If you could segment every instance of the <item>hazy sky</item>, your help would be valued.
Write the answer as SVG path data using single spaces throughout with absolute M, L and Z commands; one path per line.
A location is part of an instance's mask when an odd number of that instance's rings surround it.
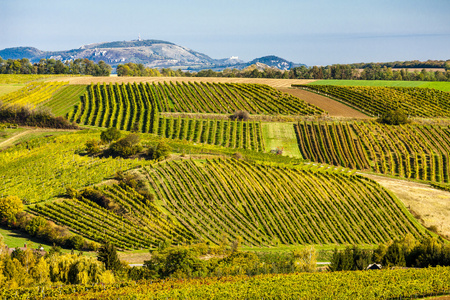
M 32 46 L 42 50 L 65 50 L 77 48 L 85 44 L 110 41 L 133 40 L 140 34 L 143 39 L 158 39 L 172 42 L 206 54 L 213 58 L 236 56 L 246 61 L 266 55 L 276 55 L 291 61 L 313 65 L 360 62 L 382 62 L 400 60 L 450 59 L 450 0 L 339 0 L 280 0 L 276 1 L 256 0 L 183 0 L 148 1 L 126 0 L 71 0 L 0 0 L 0 49 L 21 46 Z

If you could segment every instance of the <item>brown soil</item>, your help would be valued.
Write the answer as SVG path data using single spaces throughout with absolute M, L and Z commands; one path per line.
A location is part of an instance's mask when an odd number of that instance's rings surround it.
M 277 79 L 255 78 L 230 78 L 208 77 L 125 77 L 111 76 L 109 77 L 64 77 L 56 79 L 51 79 L 54 81 L 62 81 L 69 82 L 69 84 L 112 83 L 145 82 L 162 82 L 166 81 L 179 82 L 207 82 L 230 83 L 251 83 L 266 84 L 275 88 L 282 87 L 291 87 L 292 84 L 306 84 L 317 80 L 289 79 Z
M 302 89 L 294 88 L 277 88 L 283 92 L 288 93 L 303 100 L 324 110 L 328 112 L 329 116 L 336 117 L 361 118 L 372 118 L 346 105 L 331 99 Z
M 425 227 L 435 226 L 438 233 L 449 239 L 450 239 L 450 192 L 436 189 L 427 184 L 381 176 L 359 173 L 374 180 L 395 194 Z

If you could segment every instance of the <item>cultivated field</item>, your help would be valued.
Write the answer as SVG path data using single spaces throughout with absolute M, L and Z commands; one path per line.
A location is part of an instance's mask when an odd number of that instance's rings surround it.
M 228 83 L 265 84 L 275 88 L 286 88 L 291 87 L 292 84 L 306 84 L 316 81 L 311 79 L 276 79 L 254 78 L 221 78 L 217 77 L 213 78 L 209 77 L 125 77 L 112 76 L 108 77 L 78 77 L 58 78 L 57 81 L 67 81 L 71 84 L 85 84 L 85 85 L 101 83 L 119 83 L 117 84 L 126 83 L 153 83 L 176 82 L 197 82 L 220 83 Z

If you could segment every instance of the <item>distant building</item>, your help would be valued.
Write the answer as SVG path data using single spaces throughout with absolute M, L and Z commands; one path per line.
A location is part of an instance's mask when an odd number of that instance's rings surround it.
M 24 247 L 14 248 L 10 248 L 7 246 L 5 246 L 5 248 L 6 252 L 10 255 L 17 249 L 19 249 L 23 251 L 26 251 L 28 249 L 27 244 L 24 244 Z M 38 254 L 42 256 L 45 256 L 47 253 L 42 246 L 37 249 L 32 249 L 33 253 Z
M 371 264 L 365 269 L 370 270 L 380 270 L 382 267 L 382 265 L 380 264 Z

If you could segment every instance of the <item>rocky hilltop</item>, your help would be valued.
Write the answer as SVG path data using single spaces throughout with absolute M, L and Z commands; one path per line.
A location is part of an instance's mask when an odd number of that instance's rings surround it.
M 86 58 L 95 62 L 102 60 L 109 64 L 114 68 L 118 65 L 130 62 L 135 63 L 141 63 L 148 67 L 155 68 L 177 68 L 194 71 L 205 69 L 222 70 L 226 68 L 230 68 L 243 69 L 251 65 L 258 63 L 264 64 L 270 67 L 274 67 L 283 70 L 287 70 L 298 65 L 275 56 L 268 56 L 256 59 L 247 63 L 241 60 L 237 57 L 232 57 L 224 59 L 214 59 L 205 54 L 190 49 L 170 42 L 158 40 L 136 40 L 132 41 L 121 41 L 89 44 L 76 49 L 64 51 L 44 51 L 31 47 L 24 47 L 8 48 L 0 51 L 0 56 L 4 59 L 12 59 L 27 58 L 33 63 L 37 62 L 41 59 L 47 59 L 51 58 L 64 61 L 82 58 Z

